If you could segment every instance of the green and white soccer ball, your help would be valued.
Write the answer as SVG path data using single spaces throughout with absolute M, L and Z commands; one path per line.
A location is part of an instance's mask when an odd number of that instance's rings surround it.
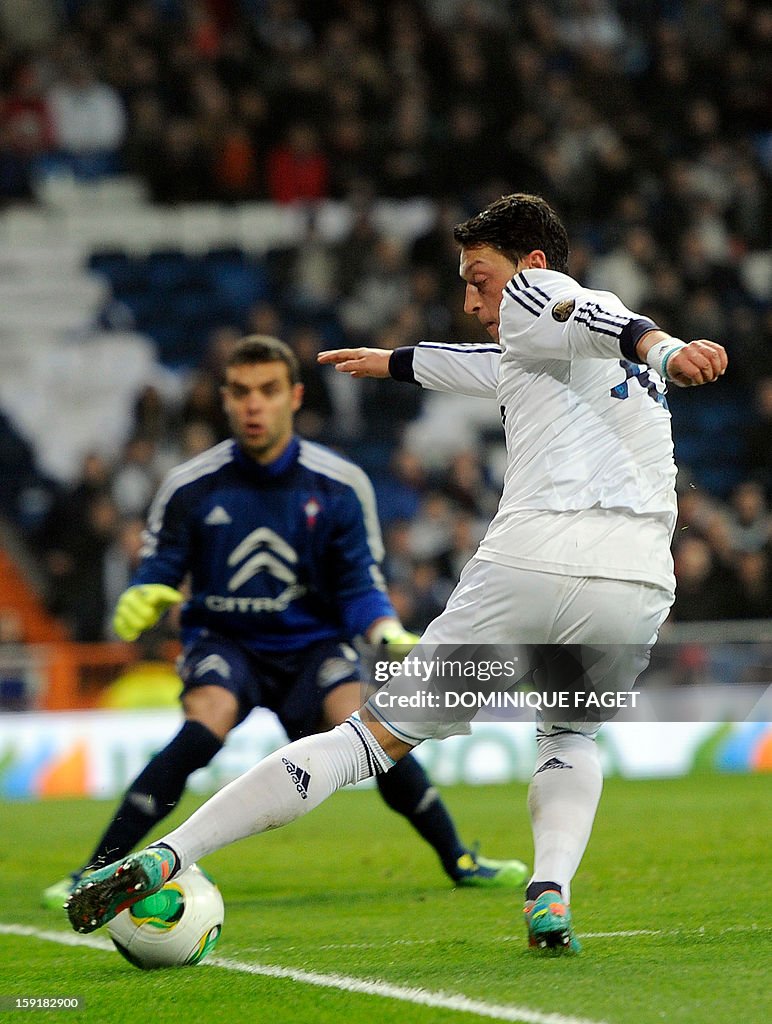
M 162 887 L 158 892 L 139 901 L 116 916 L 108 925 L 109 934 L 118 951 L 133 965 L 144 970 L 166 967 L 194 965 L 200 962 L 215 948 L 220 936 L 224 919 L 224 905 L 219 889 L 210 877 L 194 864 Z

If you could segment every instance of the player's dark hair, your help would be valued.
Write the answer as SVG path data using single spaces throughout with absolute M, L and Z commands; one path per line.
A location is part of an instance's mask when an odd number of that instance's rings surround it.
M 502 253 L 515 264 L 536 249 L 544 251 L 548 268 L 567 274 L 569 249 L 566 230 L 556 213 L 543 197 L 522 193 L 517 193 L 501 197 L 482 211 L 455 227 L 453 232 L 455 241 L 465 249 L 488 246 Z
M 293 351 L 287 344 L 276 338 L 265 335 L 249 335 L 238 342 L 226 361 L 226 367 L 258 364 L 281 361 L 287 366 L 289 378 L 292 385 L 297 384 L 300 379 L 300 373 L 298 361 Z

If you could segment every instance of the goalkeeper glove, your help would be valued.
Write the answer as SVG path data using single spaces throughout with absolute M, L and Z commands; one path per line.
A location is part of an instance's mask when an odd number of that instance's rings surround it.
M 117 635 L 126 642 L 136 640 L 141 633 L 155 625 L 168 608 L 184 600 L 183 596 L 178 590 L 163 584 L 146 584 L 129 587 L 119 598 L 113 618 L 113 627 Z
M 374 626 L 370 632 L 369 637 L 370 642 L 384 645 L 389 653 L 396 657 L 405 656 L 420 640 L 420 636 L 406 630 L 399 621 L 392 619 L 382 621 Z

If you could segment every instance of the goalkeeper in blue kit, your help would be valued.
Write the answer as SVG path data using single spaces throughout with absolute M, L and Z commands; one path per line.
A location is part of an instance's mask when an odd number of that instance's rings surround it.
M 343 723 L 363 703 L 363 671 L 351 641 L 356 637 L 403 652 L 418 640 L 403 629 L 387 595 L 379 565 L 384 554 L 373 489 L 367 477 L 358 467 L 324 447 L 298 438 L 293 431 L 294 415 L 303 401 L 295 355 L 282 341 L 254 335 L 238 344 L 226 367 L 223 401 L 234 436 L 170 472 L 150 508 L 142 560 L 130 588 L 119 599 L 113 622 L 118 635 L 129 642 L 157 623 L 167 609 L 181 602 L 183 726 L 166 747 L 153 757 L 129 788 L 105 832 L 83 866 L 42 894 L 46 906 L 59 908 L 86 872 L 127 855 L 178 804 L 190 775 L 213 760 L 229 733 L 257 706 L 274 711 L 291 741 Z M 436 851 L 447 874 L 458 885 L 518 887 L 526 882 L 527 868 L 519 861 L 492 861 L 479 856 L 460 841 L 448 811 L 417 760 L 409 755 L 376 780 L 382 797 L 391 808 L 403 815 Z M 189 575 L 191 596 L 186 601 L 178 588 Z

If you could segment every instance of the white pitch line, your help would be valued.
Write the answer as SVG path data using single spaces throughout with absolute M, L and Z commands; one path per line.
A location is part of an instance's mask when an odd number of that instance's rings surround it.
M 414 1004 L 472 1014 L 486 1019 L 512 1022 L 516 1024 L 605 1024 L 605 1022 L 556 1013 L 546 1013 L 525 1007 L 490 1003 L 458 994 L 452 994 L 335 974 L 329 974 L 273 965 L 251 964 L 227 958 L 211 957 L 202 965 L 234 972 L 286 980 L 358 994 L 379 996 Z M 0 934 L 22 936 L 69 946 L 80 946 L 101 951 L 113 951 L 114 947 L 108 940 L 56 931 L 39 930 L 29 926 L 0 923 Z
M 685 929 L 680 928 L 655 930 L 647 929 L 595 932 L 577 932 L 579 939 L 608 938 L 631 938 L 643 936 L 673 936 L 680 935 L 703 936 L 707 935 L 718 937 L 732 933 L 744 933 L 767 932 L 772 930 L 772 925 L 759 925 L 755 923 L 748 925 L 733 925 L 714 930 L 701 926 L 697 928 Z M 503 939 L 519 938 L 507 936 Z
M 212 966 L 255 975 L 292 980 L 313 985 L 361 994 L 375 995 L 420 1005 L 469 1013 L 488 1019 L 515 1022 L 519 1024 L 605 1024 L 601 1022 L 557 1013 L 545 1013 L 524 1007 L 494 1004 L 461 995 L 433 992 L 418 988 L 400 986 L 380 981 L 371 981 L 338 974 L 326 974 L 298 969 L 256 964 L 252 965 L 220 958 L 211 958 L 206 962 Z
M 62 945 L 75 947 L 80 946 L 105 951 L 113 951 L 115 948 L 109 940 L 97 937 L 90 937 L 72 933 L 50 930 L 41 930 L 33 927 L 14 924 L 0 924 L 0 934 L 14 935 L 22 937 L 29 937 Z
M 627 938 L 690 935 L 698 936 L 705 935 L 720 936 L 731 933 L 743 933 L 764 932 L 772 930 L 772 925 L 741 925 L 727 926 L 716 931 L 703 927 L 688 929 L 643 929 L 589 932 L 577 932 L 579 940 L 607 938 Z M 320 944 L 317 948 L 324 951 L 380 949 L 396 947 L 426 946 L 439 945 L 448 940 L 437 938 L 426 938 L 424 939 L 400 939 L 383 942 L 332 943 Z M 475 943 L 479 945 L 507 942 L 525 943 L 525 933 L 522 934 L 484 937 L 475 937 Z M 277 950 L 297 950 L 297 946 L 281 944 L 264 944 L 257 946 L 250 946 L 241 951 L 249 953 L 265 953 Z

